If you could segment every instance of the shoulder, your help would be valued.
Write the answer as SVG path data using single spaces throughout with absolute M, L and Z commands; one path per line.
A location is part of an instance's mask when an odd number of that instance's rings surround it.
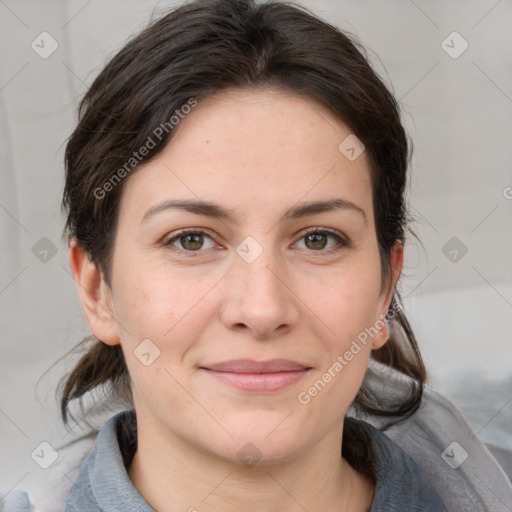
M 56 462 L 46 470 L 44 479 L 25 480 L 23 488 L 9 492 L 0 506 L 1 512 L 55 512 L 56 510 L 70 512 L 100 512 L 104 510 L 116 510 L 144 512 L 153 511 L 132 485 L 125 468 L 123 457 L 128 455 L 133 446 L 126 437 L 133 432 L 133 426 L 135 418 L 133 411 L 120 411 L 107 420 L 99 432 L 95 430 L 58 448 L 59 457 Z
M 371 425 L 362 421 L 356 420 L 361 431 L 369 441 L 369 449 L 372 453 L 374 462 L 375 495 L 369 512 L 390 512 L 406 510 L 412 512 L 447 512 L 441 499 L 427 477 L 410 456 L 389 438 L 385 433 L 381 432 Z
M 388 419 L 371 415 L 364 415 L 359 418 L 375 427 L 413 460 L 427 478 L 449 511 L 502 511 L 509 510 L 512 499 L 512 484 L 502 469 L 453 403 L 427 383 L 424 390 L 421 406 L 411 417 L 385 429 L 385 424 Z M 410 378 L 376 361 L 371 361 L 368 378 L 376 392 L 384 390 L 389 394 L 407 393 L 410 385 Z
M 105 425 L 99 433 L 96 444 L 87 457 L 81 469 L 78 477 L 72 487 L 66 502 L 66 512 L 77 512 L 85 510 L 91 511 L 114 510 L 145 512 L 154 512 L 152 508 L 145 502 L 131 482 L 127 473 L 125 465 L 125 458 L 131 456 L 126 451 L 128 445 L 133 446 L 132 439 L 135 434 L 134 426 L 135 418 L 133 411 L 124 411 L 111 418 Z
M 94 445 L 99 431 L 94 429 L 84 434 L 76 435 L 72 440 L 59 444 L 52 444 L 59 457 L 46 469 L 35 468 L 28 472 L 17 487 L 9 492 L 3 494 L 0 506 L 1 512 L 54 512 L 58 510 L 63 510 L 65 501 L 73 482 L 79 473 L 81 466 Z

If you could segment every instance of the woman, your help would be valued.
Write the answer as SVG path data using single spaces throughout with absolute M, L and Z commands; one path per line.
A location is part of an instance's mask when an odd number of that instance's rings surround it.
M 67 422 L 70 402 L 106 385 L 116 396 L 125 396 L 130 407 L 107 421 L 68 496 L 65 510 L 312 511 L 445 511 L 441 498 L 417 463 L 385 435 L 364 421 L 347 417 L 348 409 L 400 421 L 417 412 L 427 374 L 396 290 L 402 267 L 407 217 L 404 193 L 407 181 L 408 145 L 395 99 L 369 66 L 363 54 L 346 35 L 302 9 L 282 3 L 254 3 L 249 0 L 195 0 L 169 12 L 128 43 L 97 77 L 80 106 L 80 120 L 66 147 L 66 180 L 64 201 L 71 268 L 94 340 L 65 383 L 61 402 L 63 418 Z M 370 357 L 412 378 L 407 396 L 388 397 L 369 388 L 366 378 Z

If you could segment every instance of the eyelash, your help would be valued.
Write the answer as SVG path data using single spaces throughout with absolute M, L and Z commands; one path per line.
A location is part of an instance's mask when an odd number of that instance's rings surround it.
M 337 239 L 339 243 L 335 246 L 325 250 L 312 250 L 308 251 L 318 256 L 329 255 L 339 252 L 344 249 L 350 247 L 350 242 L 336 231 L 324 228 L 314 227 L 306 230 L 299 239 L 299 241 L 312 234 L 326 234 Z M 213 240 L 213 237 L 206 231 L 199 229 L 187 229 L 179 232 L 170 238 L 164 240 L 163 245 L 169 247 L 181 253 L 185 254 L 189 257 L 196 257 L 207 250 L 202 250 L 192 251 L 172 246 L 172 243 L 188 235 L 205 235 Z

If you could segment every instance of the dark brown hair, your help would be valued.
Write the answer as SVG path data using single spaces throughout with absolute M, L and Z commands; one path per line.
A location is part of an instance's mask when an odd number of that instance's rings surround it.
M 251 0 L 195 0 L 182 5 L 156 20 L 130 41 L 112 58 L 94 81 L 79 106 L 79 121 L 67 144 L 65 154 L 66 176 L 63 205 L 67 215 L 65 233 L 69 240 L 75 237 L 110 285 L 111 257 L 120 199 L 125 182 L 137 169 L 127 171 L 126 161 L 152 137 L 155 146 L 139 163 L 146 163 L 159 154 L 174 133 L 171 128 L 159 138 L 154 136 L 154 128 L 165 125 L 192 98 L 197 101 L 228 88 L 278 87 L 321 102 L 343 121 L 364 144 L 371 165 L 372 193 L 377 237 L 384 285 L 390 282 L 390 250 L 396 241 L 404 242 L 408 221 L 405 198 L 410 145 L 402 125 L 396 100 L 368 63 L 366 52 L 354 39 L 299 6 L 282 2 L 257 3 Z M 426 373 L 413 332 L 400 306 L 401 300 L 398 290 L 394 290 L 391 338 L 381 349 L 372 352 L 373 358 L 411 377 L 410 393 L 395 400 L 376 395 L 364 382 L 353 404 L 357 411 L 400 420 L 413 414 L 420 404 Z M 61 399 L 62 418 L 67 423 L 70 402 L 101 386 L 130 397 L 130 381 L 121 347 L 107 345 L 95 339 L 64 383 Z M 124 165 L 125 176 L 106 191 L 105 186 Z M 356 435 L 348 422 L 344 441 Z

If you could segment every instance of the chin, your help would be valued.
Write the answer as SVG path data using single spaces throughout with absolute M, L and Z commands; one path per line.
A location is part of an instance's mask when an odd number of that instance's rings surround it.
M 265 418 L 254 414 L 245 421 L 232 424 L 226 429 L 233 435 L 233 439 L 227 440 L 228 445 L 223 453 L 229 453 L 233 462 L 251 466 L 255 465 L 274 465 L 294 458 L 307 442 L 304 436 L 304 427 L 291 422 L 284 426 L 287 421 L 286 415 L 274 413 Z M 233 459 L 233 446 L 235 450 Z

